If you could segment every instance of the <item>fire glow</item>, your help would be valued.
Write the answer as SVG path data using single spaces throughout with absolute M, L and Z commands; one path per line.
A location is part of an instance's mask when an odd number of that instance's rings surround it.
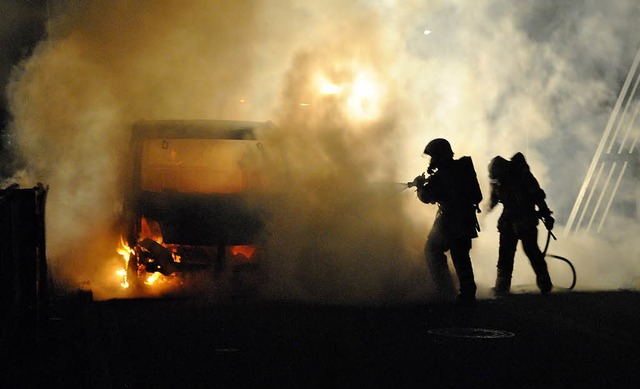
M 123 280 L 120 284 L 122 288 L 127 289 L 130 285 L 128 281 L 127 268 L 128 270 L 129 262 L 130 258 L 134 251 L 127 245 L 121 236 L 120 242 L 120 246 L 117 250 L 117 253 L 123 258 L 124 262 L 124 267 L 121 269 L 117 269 L 116 274 Z
M 175 247 L 163 244 L 163 238 L 159 226 L 155 221 L 142 218 L 140 222 L 140 227 L 141 231 L 138 241 L 145 239 L 150 239 L 156 242 L 171 251 L 171 255 L 174 262 L 178 263 L 182 260 L 175 252 Z M 123 267 L 115 272 L 121 280 L 120 286 L 127 290 L 130 286 L 129 277 L 130 261 L 132 257 L 137 255 L 136 250 L 128 245 L 123 237 L 121 237 L 119 246 L 117 252 L 122 258 L 124 262 Z M 169 282 L 173 279 L 172 275 L 165 276 L 159 272 L 153 272 L 145 279 L 144 284 L 150 286 Z M 146 273 L 145 265 L 137 264 L 133 276 L 140 277 L 142 273 Z
M 377 119 L 382 111 L 381 102 L 382 93 L 380 83 L 377 79 L 372 71 L 362 70 L 356 70 L 353 79 L 341 82 L 334 81 L 323 75 L 317 74 L 315 82 L 318 90 L 321 95 L 339 97 L 345 104 L 345 111 L 352 120 L 361 121 L 369 121 Z
M 133 249 L 128 245 L 122 236 L 116 252 L 123 258 L 123 267 L 117 270 L 116 273 L 120 280 L 120 286 L 126 290 L 131 286 L 130 277 L 135 277 L 147 286 L 151 286 L 166 285 L 170 287 L 177 287 L 182 283 L 182 279 L 180 275 L 175 272 L 169 274 L 158 271 L 150 271 L 147 265 L 137 262 L 138 256 L 148 254 L 143 244 L 137 244 Z M 140 221 L 140 235 L 138 239 L 138 243 L 148 239 L 152 240 L 165 249 L 171 254 L 171 258 L 174 264 L 180 264 L 182 259 L 178 252 L 181 245 L 163 243 L 162 233 L 157 222 L 143 217 Z M 233 245 L 222 249 L 227 251 L 228 258 L 238 264 L 246 263 L 255 261 L 258 254 L 258 248 L 253 245 Z M 154 258 L 148 258 L 150 264 L 155 265 L 159 268 L 162 267 L 162 263 L 157 263 Z M 135 266 L 131 262 L 132 260 L 136 261 Z
M 255 257 L 256 251 L 256 246 L 246 245 L 237 245 L 231 247 L 231 254 L 234 256 L 241 256 L 246 260 L 251 260 Z
M 120 286 L 124 289 L 128 289 L 131 285 L 129 281 L 129 263 L 133 255 L 136 255 L 135 250 L 129 247 L 121 237 L 120 245 L 117 251 L 124 261 L 123 268 L 116 270 L 117 276 L 121 279 Z M 173 274 L 166 276 L 158 272 L 152 272 L 144 281 L 145 285 L 149 286 L 168 283 L 173 281 L 177 278 Z M 133 276 L 140 276 L 140 274 L 147 271 L 143 269 L 139 269 L 140 265 L 138 265 Z M 180 258 L 173 253 L 174 261 L 179 264 Z

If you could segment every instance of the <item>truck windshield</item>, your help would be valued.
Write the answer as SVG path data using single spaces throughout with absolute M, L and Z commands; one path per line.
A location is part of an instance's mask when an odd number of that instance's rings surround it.
M 185 193 L 218 194 L 247 192 L 260 190 L 262 185 L 258 171 L 260 165 L 261 153 L 256 140 L 205 139 L 168 139 L 148 139 L 143 142 L 141 164 L 141 189 L 145 191 L 157 192 L 170 191 Z

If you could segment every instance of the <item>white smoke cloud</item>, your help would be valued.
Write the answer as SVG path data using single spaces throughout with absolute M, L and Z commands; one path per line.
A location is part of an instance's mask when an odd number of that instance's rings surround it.
M 29 176 L 50 185 L 47 221 L 49 257 L 67 277 L 100 278 L 111 255 L 112 227 L 118 218 L 121 164 L 130 123 L 139 119 L 190 118 L 273 120 L 279 126 L 266 143 L 286 154 L 291 179 L 285 202 L 270 222 L 272 282 L 266 290 L 274 296 L 334 301 L 376 301 L 423 298 L 430 293 L 421 251 L 435 208 L 419 203 L 412 191 L 394 192 L 373 183 L 409 181 L 426 167 L 421 148 L 433 137 L 449 138 L 457 156 L 471 155 L 487 198 L 486 166 L 493 156 L 524 152 L 561 225 L 567 217 L 640 38 L 640 5 L 632 0 L 605 4 L 597 1 L 407 1 L 229 2 L 168 0 L 154 2 L 92 1 L 60 9 L 51 21 L 49 37 L 21 67 L 9 89 L 15 138 L 29 165 Z M 617 288 L 637 285 L 637 247 L 626 235 L 619 241 L 604 235 L 568 237 L 552 244 L 551 251 L 575 260 L 581 288 Z M 483 231 L 471 251 L 478 283 L 486 290 L 493 282 L 497 252 L 496 214 L 480 214 Z M 354 98 L 358 76 L 366 79 L 378 96 Z M 517 259 L 515 282 L 533 279 L 525 259 Z M 326 82 L 338 88 L 334 94 L 321 94 L 318 82 Z M 626 223 L 628 234 L 637 233 L 637 219 Z M 600 253 L 615 254 L 615 266 Z

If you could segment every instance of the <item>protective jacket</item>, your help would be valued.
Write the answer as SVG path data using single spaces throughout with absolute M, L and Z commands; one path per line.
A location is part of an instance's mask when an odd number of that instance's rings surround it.
M 523 156 L 518 152 L 512 159 L 509 167 L 501 175 L 492 181 L 491 186 L 490 208 L 494 207 L 499 203 L 503 203 L 503 211 L 498 221 L 498 230 L 502 231 L 506 228 L 514 228 L 518 230 L 537 227 L 539 217 L 548 217 L 551 213 L 545 201 L 546 195 L 531 172 Z
M 522 246 L 536 274 L 536 282 L 542 294 L 552 290 L 553 285 L 548 272 L 545 256 L 541 251 L 537 243 L 538 232 L 537 227 L 539 217 L 542 218 L 548 230 L 552 230 L 554 221 L 545 201 L 546 194 L 540 187 L 521 153 L 516 153 L 509 162 L 500 157 L 495 157 L 490 165 L 491 189 L 490 208 L 495 207 L 499 202 L 503 204 L 503 211 L 498 221 L 498 229 L 500 233 L 500 240 L 496 282 L 494 290 L 497 294 L 509 294 L 514 262 L 514 258 L 518 241 L 522 241 Z
M 482 195 L 471 157 L 465 156 L 438 168 L 438 170 L 427 178 L 424 184 L 417 186 L 417 196 L 423 203 L 437 203 L 439 207 L 437 221 L 446 233 L 459 238 L 476 238 L 479 230 L 476 214 L 479 204 L 482 200 Z

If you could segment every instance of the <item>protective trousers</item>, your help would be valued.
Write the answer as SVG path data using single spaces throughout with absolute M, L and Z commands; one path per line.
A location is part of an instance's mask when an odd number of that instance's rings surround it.
M 537 227 L 533 226 L 524 228 L 516 228 L 515 225 L 506 223 L 500 227 L 499 250 L 499 255 L 497 267 L 496 291 L 508 294 L 510 286 L 514 263 L 514 259 L 518 241 L 522 242 L 523 249 L 531 264 L 536 276 L 537 285 L 542 293 L 546 293 L 550 291 L 552 286 L 546 262 L 537 242 L 538 234 Z
M 436 291 L 439 298 L 448 300 L 455 295 L 455 287 L 448 266 L 446 252 L 450 251 L 453 264 L 458 278 L 460 290 L 460 294 L 461 298 L 475 299 L 476 287 L 471 260 L 469 253 L 471 248 L 471 238 L 465 238 L 453 236 L 442 228 L 441 223 L 437 219 L 428 237 L 425 247 L 425 255 L 428 269 L 431 277 L 436 287 Z

